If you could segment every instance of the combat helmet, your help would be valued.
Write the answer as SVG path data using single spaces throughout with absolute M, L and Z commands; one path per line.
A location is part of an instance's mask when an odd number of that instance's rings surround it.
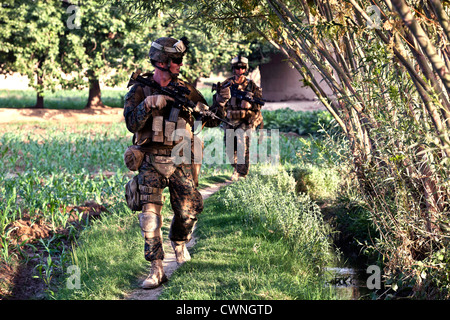
M 169 71 L 166 69 L 156 66 L 156 62 L 167 63 L 170 65 L 171 61 L 175 59 L 182 59 L 187 50 L 188 42 L 186 37 L 183 37 L 179 40 L 169 37 L 162 37 L 152 42 L 151 47 L 149 53 L 149 57 L 153 66 L 160 69 L 164 71 Z
M 247 71 L 248 69 L 248 60 L 247 58 L 240 55 L 234 57 L 231 62 L 232 69 L 236 68 L 237 67 L 244 67 Z

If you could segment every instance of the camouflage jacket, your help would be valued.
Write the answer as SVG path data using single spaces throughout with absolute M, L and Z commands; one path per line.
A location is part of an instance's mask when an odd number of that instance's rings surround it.
M 243 109 L 241 106 L 243 101 L 232 96 L 222 108 L 216 103 L 216 94 L 213 98 L 214 103 L 212 108 L 221 109 L 216 114 L 222 117 L 226 117 L 231 122 L 241 128 L 255 128 L 262 123 L 261 105 L 255 103 L 251 103 L 249 108 Z M 262 99 L 262 89 L 252 80 L 248 78 L 245 78 L 244 82 L 238 85 L 238 90 L 251 92 L 254 98 Z M 234 77 L 230 77 L 223 82 L 223 84 L 230 82 L 234 83 Z
M 166 138 L 166 120 L 168 119 L 172 106 L 172 102 L 168 101 L 167 105 L 162 110 L 152 109 L 147 111 L 143 102 L 147 96 L 159 94 L 155 89 L 136 82 L 130 82 L 131 87 L 125 97 L 124 110 L 124 116 L 126 124 L 128 130 L 134 134 L 133 139 L 133 144 L 147 147 L 160 148 L 171 148 L 179 142 L 176 140 L 171 143 Z M 176 129 L 182 129 L 184 125 L 186 129 L 192 131 L 195 119 L 188 111 L 182 109 L 179 114 Z M 204 97 L 191 85 L 177 78 L 176 84 L 187 87 L 191 92 L 187 98 L 195 103 L 200 102 L 206 104 Z M 150 72 L 142 76 L 150 78 L 153 82 L 153 76 Z

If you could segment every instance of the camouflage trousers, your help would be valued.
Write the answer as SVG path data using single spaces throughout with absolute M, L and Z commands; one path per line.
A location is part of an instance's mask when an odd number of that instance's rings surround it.
M 225 142 L 227 156 L 232 166 L 241 176 L 245 176 L 249 173 L 250 163 L 250 135 L 248 130 L 245 136 L 235 135 L 234 138 L 227 137 L 228 133 L 224 134 L 224 144 Z M 243 152 L 240 150 L 243 149 Z
M 189 241 L 194 227 L 197 221 L 197 215 L 201 213 L 203 209 L 203 200 L 200 192 L 196 189 L 191 169 L 191 164 L 183 164 L 177 167 L 173 174 L 168 178 L 162 175 L 155 169 L 151 163 L 144 161 L 139 170 L 138 181 L 139 185 L 147 187 L 143 189 L 151 190 L 154 188 L 163 189 L 167 187 L 169 188 L 171 206 L 174 213 L 171 224 L 168 238 L 172 241 Z M 159 236 L 154 238 L 145 239 L 144 251 L 145 259 L 149 261 L 164 259 L 164 253 L 162 245 L 162 240 Z M 142 200 L 142 195 L 144 199 L 151 194 L 141 190 L 141 204 L 152 203 L 163 205 L 162 201 Z

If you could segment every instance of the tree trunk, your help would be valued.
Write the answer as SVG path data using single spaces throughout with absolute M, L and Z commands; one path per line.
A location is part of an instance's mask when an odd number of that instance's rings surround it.
M 404 23 L 415 37 L 417 41 L 423 52 L 430 62 L 434 70 L 438 75 L 441 79 L 444 86 L 447 92 L 450 93 L 450 74 L 446 67 L 444 62 L 437 51 L 435 47 L 430 40 L 427 34 L 414 17 L 409 7 L 404 0 L 392 0 L 392 3 L 402 19 Z
M 37 95 L 36 104 L 31 108 L 44 108 L 44 98 L 41 94 L 40 90 L 42 90 L 43 89 L 39 89 L 42 87 L 43 81 L 42 77 L 38 76 L 37 77 L 37 85 L 38 83 Z
M 90 82 L 89 90 L 89 94 L 87 104 L 84 108 L 101 108 L 105 107 L 101 99 L 101 91 L 98 79 L 90 79 L 89 84 Z
M 197 78 L 192 82 L 192 86 L 193 84 L 194 88 L 197 88 L 198 84 L 199 84 L 200 80 L 201 79 Z
M 36 104 L 31 108 L 42 108 L 40 109 L 44 108 L 44 98 L 38 91 L 37 96 Z

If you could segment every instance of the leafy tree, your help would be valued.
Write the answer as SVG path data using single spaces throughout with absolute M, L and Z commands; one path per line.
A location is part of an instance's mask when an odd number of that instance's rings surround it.
M 59 47 L 59 39 L 63 32 L 64 26 L 61 19 L 63 12 L 60 1 L 55 0 L 45 1 L 41 0 L 33 1 L 15 1 L 11 0 L 0 7 L 0 55 L 1 59 L 0 72 L 4 74 L 16 72 L 28 76 L 31 85 L 37 92 L 36 108 L 44 108 L 44 89 L 54 90 L 60 78 Z
M 147 54 L 152 41 L 160 37 L 169 36 L 180 38 L 185 35 L 191 42 L 189 54 L 186 58 L 183 74 L 187 80 L 195 84 L 200 77 L 209 75 L 212 70 L 229 65 L 231 58 L 238 53 L 249 53 L 249 45 L 242 41 L 242 35 L 219 32 L 207 25 L 190 21 L 174 11 L 166 10 L 164 14 L 152 15 L 142 19 L 127 12 L 120 11 L 116 5 L 100 0 L 92 1 L 80 1 L 73 4 L 67 1 L 34 1 L 10 0 L 1 7 L 0 22 L 3 27 L 0 31 L 2 46 L 0 53 L 2 63 L 0 67 L 3 73 L 18 72 L 27 76 L 31 79 L 36 78 L 36 83 L 30 83 L 37 91 L 37 107 L 44 107 L 43 92 L 48 89 L 53 90 L 58 87 L 83 89 L 89 87 L 89 94 L 86 107 L 102 107 L 100 82 L 113 86 L 126 82 L 130 72 L 138 67 L 145 69 L 151 69 Z
M 66 87 L 82 88 L 86 86 L 85 78 L 88 79 L 89 94 L 86 107 L 104 107 L 101 97 L 100 79 L 108 85 L 116 85 L 123 82 L 131 69 L 140 64 L 145 56 L 146 44 L 144 27 L 129 14 L 119 11 L 114 6 L 106 4 L 101 1 L 86 1 L 77 6 L 68 7 L 69 16 L 77 15 L 78 21 L 71 21 L 73 26 L 67 30 L 64 49 L 63 69 L 67 73 L 72 74 L 72 78 L 64 83 Z
M 446 297 L 450 296 L 448 274 L 450 267 L 450 257 L 446 230 L 450 229 L 448 210 L 450 199 L 449 175 L 450 137 L 450 52 L 448 44 L 450 37 L 448 1 L 430 0 L 304 0 L 292 1 L 270 0 L 260 1 L 244 0 L 222 1 L 122 0 L 121 3 L 132 10 L 153 15 L 168 8 L 176 8 L 185 18 L 200 20 L 205 24 L 212 24 L 224 32 L 238 30 L 249 37 L 259 35 L 284 54 L 332 115 L 348 139 L 351 158 L 361 193 L 371 209 L 372 219 L 382 236 L 376 243 L 376 249 L 384 255 L 385 273 L 391 280 L 413 286 L 412 294 L 418 296 L 437 291 L 433 288 L 439 286 Z M 333 95 L 327 95 L 322 87 L 325 83 L 333 90 Z
M 249 45 L 242 34 L 237 33 L 231 34 L 226 32 L 222 32 L 212 25 L 204 24 L 201 20 L 195 19 L 188 19 L 181 13 L 175 10 L 167 8 L 162 12 L 141 17 L 137 16 L 136 19 L 145 22 L 147 26 L 148 49 L 150 48 L 151 42 L 161 37 L 171 37 L 179 39 L 183 36 L 187 37 L 189 42 L 189 53 L 185 56 L 184 65 L 181 72 L 183 77 L 192 84 L 197 85 L 199 78 L 204 76 L 208 76 L 213 71 L 223 68 L 229 68 L 231 59 L 236 55 L 240 53 L 247 54 L 251 52 Z

